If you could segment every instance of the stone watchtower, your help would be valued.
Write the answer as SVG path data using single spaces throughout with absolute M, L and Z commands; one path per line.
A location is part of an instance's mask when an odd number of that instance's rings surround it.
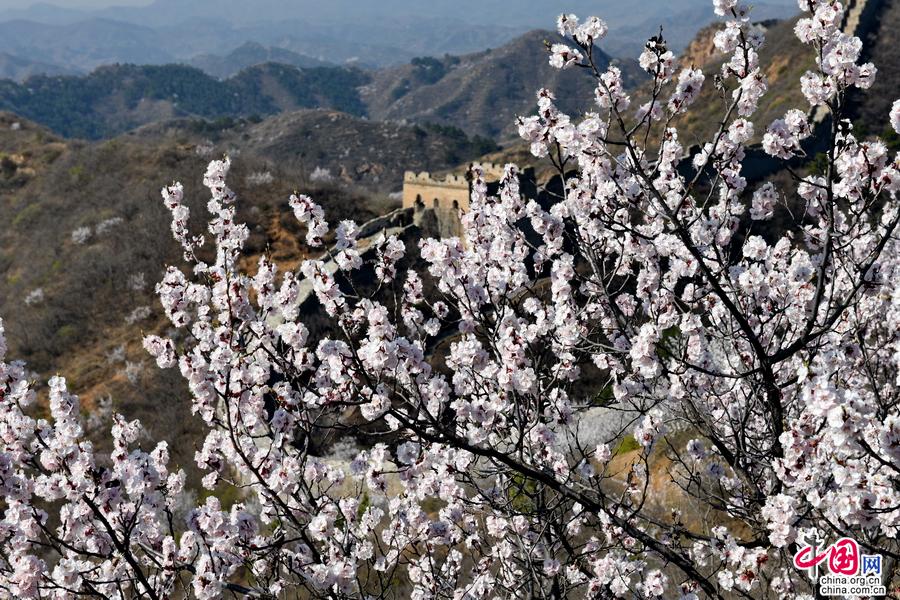
M 402 203 L 404 209 L 412 208 L 416 219 L 434 219 L 442 237 L 461 236 L 460 216 L 470 209 L 471 184 L 465 174 L 452 173 L 440 178 L 432 176 L 429 172 L 416 173 L 407 170 L 404 175 Z M 487 185 L 488 194 L 496 194 L 505 171 L 504 165 L 493 163 L 477 163 L 482 169 Z M 535 170 L 531 167 L 527 167 L 519 173 L 519 181 L 523 198 L 540 199 L 540 195 Z
M 403 208 L 412 208 L 417 212 L 427 209 L 433 210 L 440 226 L 442 235 L 457 235 L 460 213 L 468 211 L 470 204 L 470 183 L 464 174 L 452 173 L 440 178 L 432 176 L 429 172 L 417 173 L 408 170 L 404 175 L 402 201 Z M 499 181 L 503 174 L 503 166 L 492 163 L 484 163 L 480 165 L 488 182 Z
M 419 209 L 428 208 L 438 211 L 451 210 L 467 210 L 469 206 L 469 183 L 464 175 L 448 174 L 442 179 L 435 178 L 428 172 L 415 173 L 407 170 L 404 175 L 403 190 L 403 207 Z

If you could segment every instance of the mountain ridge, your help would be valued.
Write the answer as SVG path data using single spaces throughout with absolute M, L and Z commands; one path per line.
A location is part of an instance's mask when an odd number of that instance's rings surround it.
M 440 125 L 462 129 L 466 134 L 506 140 L 515 136 L 515 117 L 534 112 L 536 90 L 546 86 L 558 91 L 563 110 L 584 109 L 593 98 L 593 80 L 577 70 L 559 71 L 549 65 L 544 41 L 563 41 L 555 32 L 535 29 L 496 49 L 443 58 L 419 57 L 404 65 L 370 72 L 351 66 L 296 67 L 277 63 L 265 63 L 246 67 L 230 77 L 221 80 L 188 65 L 119 65 L 99 67 L 84 77 L 32 77 L 21 84 L 0 80 L 0 108 L 42 123 L 61 135 L 93 139 L 109 137 L 154 121 L 182 117 L 194 117 L 210 119 L 264 116 L 302 108 L 329 108 L 378 120 Z M 597 49 L 600 67 L 617 60 L 628 84 L 635 84 L 642 75 L 635 61 L 614 59 Z
M 470 132 L 505 140 L 516 137 L 515 117 L 535 111 L 537 91 L 543 86 L 557 93 L 561 109 L 569 111 L 588 108 L 586 102 L 592 102 L 595 83 L 591 77 L 577 69 L 560 71 L 549 65 L 545 44 L 565 41 L 555 32 L 538 29 L 526 33 L 500 48 L 462 56 L 439 59 L 420 59 L 419 63 L 381 70 L 373 74 L 372 83 L 362 89 L 361 94 L 369 109 L 370 116 L 377 119 L 401 119 L 451 124 Z M 633 87 L 643 76 L 635 60 L 613 58 L 598 48 L 595 52 L 600 69 L 614 62 L 621 68 L 627 87 Z

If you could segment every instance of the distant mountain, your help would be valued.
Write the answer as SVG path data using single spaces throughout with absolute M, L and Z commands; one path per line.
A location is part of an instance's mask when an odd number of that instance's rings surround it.
M 172 24 L 150 27 L 129 21 L 98 17 L 79 19 L 72 23 L 48 23 L 27 19 L 4 20 L 0 16 L 0 51 L 84 71 L 113 63 L 156 64 L 182 62 L 191 63 L 196 56 L 204 60 L 238 51 L 237 59 L 246 60 L 255 55 L 258 63 L 259 47 L 273 48 L 271 61 L 295 64 L 297 55 L 302 55 L 326 64 L 355 63 L 371 67 L 403 63 L 418 55 L 470 52 L 500 45 L 522 32 L 518 29 L 497 25 L 482 26 L 470 25 L 454 20 L 431 19 L 413 23 L 408 20 L 378 22 L 313 23 L 305 19 L 286 19 L 239 26 L 217 19 L 190 17 Z M 222 62 L 212 58 L 216 70 L 223 72 Z M 278 59 L 278 48 L 289 53 Z
M 418 59 L 407 65 L 374 73 L 372 83 L 363 88 L 362 95 L 372 118 L 431 122 L 453 125 L 469 132 L 504 139 L 515 137 L 515 116 L 533 113 L 536 107 L 536 91 L 544 86 L 556 92 L 561 109 L 577 112 L 588 108 L 593 101 L 595 83 L 587 73 L 577 69 L 562 71 L 550 67 L 544 42 L 562 41 L 555 32 L 537 30 L 528 33 L 497 49 L 459 57 Z M 641 76 L 636 61 L 617 61 L 629 86 L 635 85 Z M 598 50 L 595 55 L 602 69 L 612 61 L 611 57 Z
M 21 84 L 10 81 L 0 81 L 0 109 L 13 112 L 43 124 L 61 135 L 94 139 L 111 136 L 148 123 L 183 116 L 210 118 L 265 115 L 307 107 L 328 107 L 359 115 L 366 113 L 356 89 L 369 81 L 369 75 L 359 70 L 343 67 L 300 69 L 288 65 L 265 64 L 251 67 L 226 80 L 219 80 L 192 67 L 177 65 L 153 66 L 119 65 L 99 68 L 89 75 L 77 77 L 34 76 Z
M 220 55 L 206 54 L 197 56 L 188 61 L 190 65 L 200 69 L 208 74 L 221 78 L 228 78 L 246 68 L 266 63 L 277 63 L 302 68 L 335 66 L 330 63 L 281 48 L 267 47 L 255 42 L 247 42 L 226 55 Z
M 407 15 L 397 20 L 381 18 L 361 21 L 352 11 L 344 21 L 319 22 L 306 18 L 286 18 L 275 21 L 259 21 L 244 25 L 236 25 L 220 19 L 193 17 L 165 28 L 169 50 L 177 56 L 188 59 L 199 54 L 226 54 L 250 40 L 265 46 L 281 48 L 330 63 L 353 63 L 373 68 L 404 63 L 416 56 L 468 53 L 503 44 L 521 33 L 521 29 L 501 24 L 470 25 L 457 19 L 413 19 Z
M 121 6 L 92 11 L 86 14 L 155 26 L 167 26 L 189 19 L 220 19 L 238 26 L 254 25 L 263 21 L 300 20 L 315 24 L 343 24 L 370 23 L 378 28 L 388 21 L 407 24 L 436 19 L 457 21 L 472 25 L 497 25 L 521 28 L 545 27 L 563 12 L 570 12 L 583 16 L 598 15 L 616 27 L 641 23 L 649 15 L 665 18 L 698 7 L 705 8 L 711 15 L 711 3 L 707 0 L 642 0 L 638 11 L 636 5 L 618 0 L 506 0 L 502 1 L 466 0 L 385 0 L 371 1 L 349 0 L 256 0 L 250 3 L 243 0 L 157 0 L 146 6 Z M 46 5 L 38 5 L 36 9 L 12 14 L 29 18 L 50 12 Z M 794 0 L 770 0 L 777 5 L 797 6 Z M 83 18 L 85 14 L 63 10 L 69 18 Z
M 0 52 L 26 57 L 30 60 L 49 63 L 78 71 L 87 71 L 96 67 L 116 63 L 155 64 L 174 62 L 174 57 L 166 48 L 165 37 L 153 29 L 131 23 L 102 19 L 92 19 L 64 25 L 51 25 L 25 20 L 8 21 L 0 23 Z
M 0 52 L 0 79 L 11 79 L 17 81 L 23 81 L 29 77 L 37 74 L 58 75 L 73 75 L 78 73 L 74 70 L 56 65 L 33 60 L 9 54 L 4 52 Z

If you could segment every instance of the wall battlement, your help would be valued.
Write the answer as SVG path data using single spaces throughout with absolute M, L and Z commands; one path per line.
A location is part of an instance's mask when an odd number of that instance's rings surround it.
M 482 169 L 486 178 L 489 180 L 501 180 L 505 171 L 505 166 L 504 164 L 489 162 L 483 162 L 481 163 L 477 163 Z
M 404 185 L 409 184 L 426 186 L 449 187 L 468 187 L 468 182 L 464 176 L 456 174 L 450 174 L 441 179 L 435 178 L 428 171 L 418 172 L 406 171 L 404 174 Z

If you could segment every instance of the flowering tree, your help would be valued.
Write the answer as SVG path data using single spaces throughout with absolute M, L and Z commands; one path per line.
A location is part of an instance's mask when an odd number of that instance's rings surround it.
M 204 262 L 203 237 L 191 236 L 180 184 L 162 191 L 190 271 L 170 266 L 157 289 L 177 337 L 147 336 L 145 346 L 161 368 L 178 367 L 190 386 L 194 411 L 209 428 L 196 457 L 208 489 L 236 486 L 239 501 L 227 507 L 213 494 L 180 520 L 185 475 L 168 467 L 165 442 L 149 453 L 136 447 L 141 426 L 115 416 L 110 456 L 100 456 L 84 438 L 77 401 L 59 377 L 50 381 L 50 419 L 30 416 L 35 394 L 20 363 L 0 363 L 0 491 L 4 499 L 0 538 L 0 594 L 16 598 L 320 597 L 509 598 L 532 597 L 812 598 L 813 586 L 790 562 L 803 541 L 852 536 L 866 552 L 884 555 L 888 582 L 897 583 L 900 451 L 900 286 L 898 162 L 880 141 L 858 141 L 843 120 L 847 92 L 871 85 L 876 68 L 857 64 L 862 43 L 840 31 L 843 9 L 836 0 L 804 0 L 796 34 L 816 53 L 817 67 L 800 82 L 808 102 L 830 114 L 819 134 L 804 111 L 792 110 L 766 128 L 764 151 L 787 161 L 802 154 L 804 138 L 822 134 L 828 139 L 824 174 L 795 177 L 795 188 L 748 188 L 740 167 L 755 128 L 750 119 L 767 88 L 756 54 L 764 39 L 733 0 L 714 0 L 715 11 L 730 18 L 714 42 L 728 56 L 716 81 L 727 103 L 720 128 L 693 159 L 693 175 L 680 170 L 686 155 L 675 126 L 705 84 L 701 70 L 677 67 L 662 38 L 651 38 L 639 62 L 652 78 L 649 99 L 634 112 L 615 66 L 600 71 L 592 54 L 607 26 L 598 18 L 560 17 L 559 30 L 574 41 L 552 46 L 550 62 L 560 68 L 581 68 L 596 79 L 596 110 L 576 122 L 556 109 L 551 92 L 540 91 L 538 114 L 519 121 L 534 154 L 553 162 L 564 181 L 564 196 L 548 208 L 520 196 L 515 167 L 508 167 L 497 197 L 491 197 L 477 167 L 462 239 L 421 240 L 422 272 L 397 268 L 409 249 L 396 237 L 385 238 L 368 254 L 356 245 L 357 225 L 340 222 L 326 256 L 282 277 L 265 257 L 252 277 L 237 266 L 248 230 L 235 220 L 235 196 L 226 184 L 229 161 L 213 161 L 206 174 L 215 256 Z M 344 463 L 318 455 L 316 440 L 340 438 L 361 421 L 383 439 Z M 305 196 L 289 200 L 313 248 L 332 236 L 322 210 Z M 302 322 L 298 299 L 310 288 L 333 323 L 328 335 L 314 336 Z M 585 443 L 584 416 L 598 412 L 623 426 L 598 442 Z M 615 455 L 622 435 L 633 435 L 636 451 Z M 374 273 L 375 286 L 350 285 L 362 271 Z M 890 120 L 900 131 L 900 102 Z M 688 520 L 689 507 L 705 516 Z

